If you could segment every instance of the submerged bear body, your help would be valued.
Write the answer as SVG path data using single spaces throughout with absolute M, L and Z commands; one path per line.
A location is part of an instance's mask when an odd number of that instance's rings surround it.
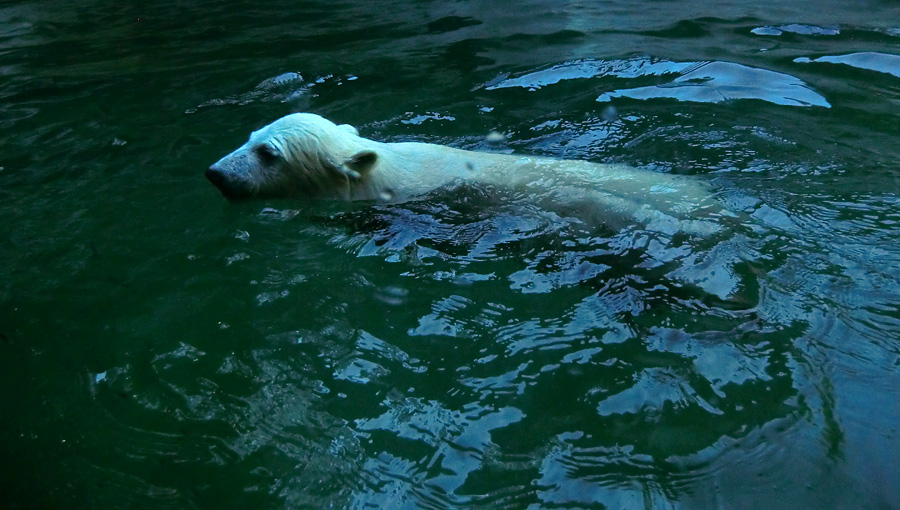
M 282 118 L 252 133 L 246 143 L 211 166 L 206 172 L 207 178 L 229 199 L 295 197 L 349 200 L 384 200 L 399 201 L 428 192 L 456 181 L 479 183 L 532 191 L 542 199 L 577 207 L 598 208 L 645 223 L 676 222 L 675 230 L 695 230 L 695 221 L 684 217 L 713 203 L 706 186 L 695 179 L 643 170 L 621 165 L 596 164 L 584 161 L 467 151 L 439 145 L 418 142 L 384 143 L 360 137 L 353 126 L 335 124 L 315 114 L 297 113 Z

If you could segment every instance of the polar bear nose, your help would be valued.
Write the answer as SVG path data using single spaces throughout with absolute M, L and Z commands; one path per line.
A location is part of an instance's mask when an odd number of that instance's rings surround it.
M 215 186 L 221 190 L 226 184 L 227 179 L 223 171 L 222 171 L 214 165 L 208 168 L 205 172 L 206 178 Z
M 226 197 L 230 199 L 248 198 L 252 193 L 247 183 L 240 179 L 235 178 L 233 174 L 223 170 L 216 165 L 211 165 L 205 172 L 206 178 Z

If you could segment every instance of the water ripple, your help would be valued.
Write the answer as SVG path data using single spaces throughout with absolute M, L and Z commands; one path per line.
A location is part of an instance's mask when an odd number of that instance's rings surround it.
M 824 56 L 813 59 L 802 57 L 798 57 L 794 61 L 800 63 L 821 63 L 842 64 L 859 69 L 870 70 L 888 74 L 898 77 L 900 77 L 900 55 L 889 54 L 874 52 L 860 52 L 834 56 Z
M 624 97 L 643 100 L 650 99 L 667 98 L 685 101 L 711 103 L 743 99 L 756 99 L 780 105 L 809 107 L 816 106 L 828 108 L 831 106 L 826 99 L 801 80 L 784 73 L 727 62 L 697 62 L 668 84 L 617 90 L 602 94 L 596 99 L 601 102 L 607 102 L 615 98 Z
M 532 72 L 513 78 L 507 78 L 487 86 L 488 91 L 518 86 L 533 91 L 565 80 L 612 77 L 620 79 L 634 79 L 657 76 L 673 76 L 672 80 L 664 84 L 642 87 L 619 89 L 601 94 L 596 101 L 608 102 L 616 98 L 646 99 L 667 98 L 683 101 L 714 103 L 731 100 L 756 99 L 780 105 L 830 107 L 829 102 L 803 81 L 787 74 L 730 62 L 677 62 L 647 58 L 638 58 L 627 60 L 580 60 L 554 65 L 548 69 Z

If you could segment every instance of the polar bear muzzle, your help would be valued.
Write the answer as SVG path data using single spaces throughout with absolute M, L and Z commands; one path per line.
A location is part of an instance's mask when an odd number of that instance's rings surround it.
M 251 198 L 255 194 L 256 186 L 249 172 L 240 165 L 234 163 L 241 163 L 243 159 L 249 159 L 250 155 L 245 154 L 239 155 L 229 155 L 232 157 L 227 162 L 224 158 L 211 166 L 205 171 L 205 176 L 224 196 L 230 200 L 235 200 Z

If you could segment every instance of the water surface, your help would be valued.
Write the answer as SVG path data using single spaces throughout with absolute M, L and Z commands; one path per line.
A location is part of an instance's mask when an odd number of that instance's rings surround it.
M 899 197 L 900 11 L 893 2 L 768 3 L 578 2 L 295 2 L 157 3 L 148 8 L 87 1 L 70 4 L 32 1 L 0 5 L 0 387 L 5 395 L 0 430 L 3 495 L 7 507 L 348 508 L 897 508 L 900 463 L 900 201 Z M 621 163 L 700 179 L 735 216 L 718 218 L 723 229 L 708 236 L 655 230 L 501 187 L 457 184 L 401 204 L 313 204 L 287 200 L 228 204 L 203 177 L 204 168 L 245 141 L 250 131 L 296 110 L 314 112 L 382 141 L 427 141 L 471 149 Z

